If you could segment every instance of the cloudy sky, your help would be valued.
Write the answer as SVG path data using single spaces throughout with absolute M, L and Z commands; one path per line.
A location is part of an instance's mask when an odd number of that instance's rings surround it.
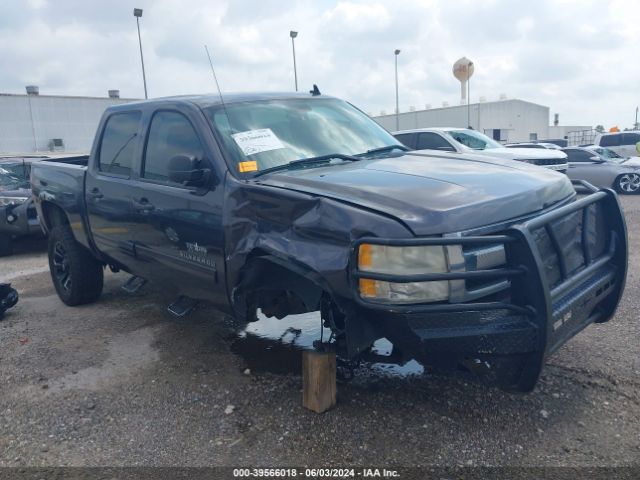
M 145 9 L 141 24 L 149 95 L 153 97 L 187 93 L 212 92 L 214 85 L 203 45 L 209 45 L 223 91 L 294 90 L 290 30 L 300 31 L 296 43 L 299 85 L 306 91 L 316 82 L 323 92 L 342 97 L 371 113 L 392 112 L 395 104 L 394 49 L 399 48 L 400 109 L 442 106 L 442 101 L 458 104 L 460 88 L 451 71 L 453 62 L 463 55 L 475 61 L 475 70 L 471 85 L 472 102 L 483 96 L 489 101 L 503 94 L 551 106 L 551 113 L 560 112 L 561 124 L 631 127 L 640 97 L 640 2 L 625 0 L 543 0 L 539 1 L 493 0 L 344 0 L 232 0 L 0 0 L 0 92 L 23 93 L 25 84 L 39 84 L 41 94 L 105 96 L 108 89 L 119 88 L 123 97 L 143 97 L 143 91 L 133 6 Z

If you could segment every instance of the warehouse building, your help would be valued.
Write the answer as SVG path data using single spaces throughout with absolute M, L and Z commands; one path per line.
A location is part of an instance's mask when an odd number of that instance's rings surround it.
M 98 123 L 105 109 L 111 105 L 125 103 L 138 100 L 121 98 L 118 90 L 109 90 L 107 97 L 95 97 L 40 95 L 38 87 L 28 85 L 26 94 L 0 94 L 0 154 L 21 154 L 41 152 L 57 152 L 82 153 L 90 150 Z M 502 143 L 564 138 L 568 138 L 570 144 L 589 143 L 582 132 L 592 133 L 590 126 L 560 126 L 555 118 L 556 126 L 549 126 L 550 111 L 549 107 L 517 99 L 502 99 L 498 101 L 481 102 L 469 105 L 447 106 L 402 112 L 398 115 L 398 128 L 396 128 L 396 115 L 381 115 L 373 118 L 389 131 L 428 127 L 465 127 L 469 125 Z
M 526 142 L 556 138 L 565 138 L 570 131 L 590 129 L 592 127 L 557 126 L 550 126 L 550 111 L 549 107 L 518 99 L 503 99 L 496 101 L 486 101 L 468 105 L 446 106 L 439 108 L 428 108 L 399 113 L 397 120 L 395 114 L 373 117 L 377 122 L 389 131 L 412 129 L 430 127 L 471 127 L 502 143 L 519 142 Z M 562 137 L 556 136 L 562 132 Z M 558 122 L 557 116 L 554 123 Z
M 135 99 L 121 99 L 118 90 L 109 90 L 107 97 L 56 96 L 48 95 L 40 95 L 38 87 L 29 85 L 26 94 L 0 94 L 0 153 L 26 153 L 60 151 L 65 152 L 89 152 L 98 123 L 105 109 L 111 105 L 129 102 Z

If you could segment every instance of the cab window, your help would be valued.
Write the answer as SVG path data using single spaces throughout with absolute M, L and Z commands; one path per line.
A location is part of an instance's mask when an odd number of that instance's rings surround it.
M 408 147 L 409 148 L 414 149 L 415 147 L 414 138 L 414 134 L 412 133 L 408 133 L 404 134 L 398 134 L 394 135 L 395 138 L 404 145 Z
M 136 150 L 138 143 L 138 131 L 141 117 L 141 113 L 137 111 L 113 114 L 109 117 L 105 125 L 99 151 L 99 158 L 98 167 L 101 172 L 108 174 L 112 174 L 126 176 L 130 176 Z
M 446 151 L 455 151 L 452 145 L 447 141 L 440 135 L 436 133 L 428 132 L 423 132 L 418 135 L 417 148 L 418 150 L 427 149 Z
M 179 185 L 169 181 L 169 164 L 172 158 L 177 155 L 193 156 L 197 160 L 203 160 L 204 150 L 200 141 L 193 127 L 187 118 L 181 113 L 170 111 L 159 111 L 153 116 L 148 136 L 141 176 L 142 178 L 158 182 Z

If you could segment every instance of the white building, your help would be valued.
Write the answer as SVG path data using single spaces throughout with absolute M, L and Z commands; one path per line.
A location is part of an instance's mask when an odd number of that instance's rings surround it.
M 373 117 L 379 124 L 390 131 L 430 127 L 471 127 L 502 143 L 517 142 L 526 142 L 538 140 L 564 138 L 568 132 L 592 127 L 562 127 L 562 136 L 558 137 L 560 127 L 549 127 L 550 111 L 549 107 L 518 99 L 506 99 L 497 101 L 483 102 L 468 105 L 448 106 L 441 108 L 433 108 L 399 113 L 396 126 L 396 114 Z
M 109 97 L 91 97 L 39 95 L 38 87 L 27 87 L 28 94 L 0 94 L 0 153 L 24 153 L 58 151 L 75 152 L 89 152 L 101 116 L 107 107 L 116 104 L 129 102 L 135 99 L 120 99 L 118 90 L 109 90 Z

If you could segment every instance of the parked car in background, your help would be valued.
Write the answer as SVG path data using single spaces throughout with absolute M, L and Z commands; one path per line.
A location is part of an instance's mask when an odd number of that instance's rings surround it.
M 472 129 L 458 128 L 445 128 L 437 127 L 400 131 L 393 134 L 401 143 L 414 150 L 437 150 L 441 152 L 471 153 L 505 159 L 515 160 L 543 167 L 565 173 L 568 167 L 566 155 L 561 151 L 524 148 L 507 148 L 485 135 Z
M 43 156 L 31 156 L 19 157 L 0 157 L 0 256 L 6 256 L 11 254 L 13 250 L 13 242 L 16 237 L 34 234 L 42 233 L 32 199 L 29 179 L 32 163 L 47 158 Z
M 562 139 L 543 139 L 536 141 L 539 143 L 544 143 L 556 145 L 562 148 L 567 147 L 568 145 L 568 141 L 567 137 Z
M 13 243 L 16 238 L 32 235 L 41 235 L 42 231 L 31 196 L 30 173 L 33 164 L 51 157 L 46 155 L 34 155 L 30 156 L 12 156 L 0 157 L 0 256 L 9 256 L 13 251 Z M 82 157 L 58 157 L 58 161 L 72 163 Z
M 533 148 L 542 149 L 561 150 L 561 147 L 553 143 L 541 142 L 523 142 L 521 143 L 514 143 L 506 144 L 505 147 L 510 148 Z
M 636 148 L 636 144 L 640 141 L 640 131 L 627 131 L 623 132 L 614 132 L 599 134 L 596 138 L 594 144 L 600 147 L 606 147 L 623 157 L 632 157 L 638 155 Z
M 613 188 L 620 193 L 627 194 L 640 193 L 640 158 L 636 157 L 629 158 L 619 155 L 611 149 L 595 146 L 586 147 L 570 147 L 562 150 L 568 155 L 569 167 L 567 174 L 571 180 L 584 180 L 598 187 Z

